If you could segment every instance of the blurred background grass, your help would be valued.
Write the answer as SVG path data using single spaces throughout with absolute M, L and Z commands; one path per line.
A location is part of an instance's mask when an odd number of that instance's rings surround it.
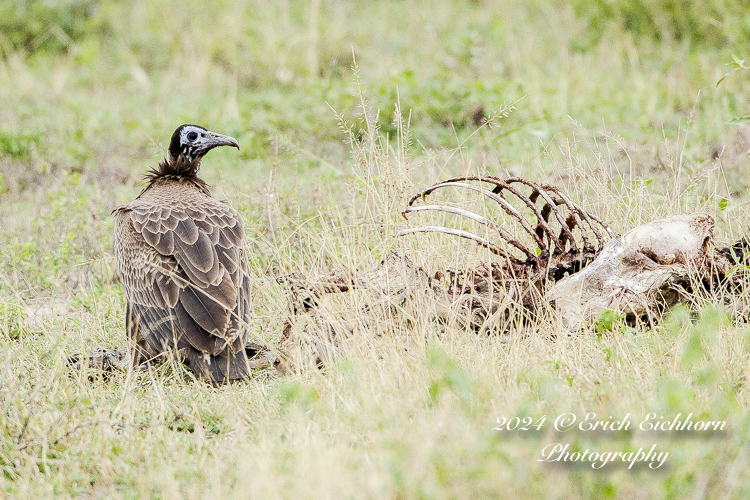
M 280 380 L 269 374 L 219 390 L 186 379 L 179 370 L 162 372 L 155 379 L 120 376 L 90 384 L 84 375 L 66 378 L 62 361 L 67 352 L 122 345 L 124 300 L 113 265 L 111 209 L 137 195 L 147 168 L 160 161 L 174 127 L 189 121 L 238 138 L 241 151 L 212 151 L 201 172 L 220 197 L 226 197 L 245 215 L 257 296 L 255 332 L 271 341 L 277 339 L 286 310 L 273 273 L 327 269 L 339 264 L 368 268 L 390 249 L 403 200 L 417 188 L 455 174 L 519 175 L 559 185 L 620 232 L 665 214 L 704 209 L 717 219 L 717 241 L 731 241 L 747 232 L 750 128 L 732 118 L 750 115 L 750 72 L 737 71 L 717 86 L 734 54 L 741 59 L 750 55 L 750 0 L 402 1 L 59 1 L 5 0 L 0 7 L 0 356 L 7 361 L 0 371 L 0 492 L 12 496 L 228 497 L 250 493 L 275 497 L 475 498 L 511 495 L 606 498 L 747 496 L 747 330 L 709 307 L 695 326 L 684 310 L 654 332 L 614 326 L 612 334 L 559 338 L 547 327 L 502 338 L 439 330 L 427 320 L 407 330 L 409 338 L 430 338 L 431 346 L 361 334 L 367 343 L 323 377 L 307 373 Z M 672 435 L 666 442 L 674 452 L 674 468 L 660 474 L 546 469 L 535 464 L 542 436 L 513 438 L 490 431 L 496 417 L 590 410 L 605 412 L 690 412 L 730 420 L 732 431 L 727 438 L 686 440 Z M 402 243 L 426 267 L 453 265 L 466 244 L 428 238 Z M 638 441 L 629 436 L 605 442 L 623 451 Z

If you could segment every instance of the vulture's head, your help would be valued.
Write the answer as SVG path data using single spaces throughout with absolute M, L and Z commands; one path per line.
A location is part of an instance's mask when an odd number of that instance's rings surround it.
M 188 162 L 198 164 L 203 156 L 212 149 L 219 146 L 232 146 L 239 149 L 239 145 L 236 139 L 228 136 L 212 132 L 198 125 L 184 124 L 177 128 L 173 133 L 168 150 L 170 162 L 173 164 L 179 160 L 180 155 L 184 156 Z

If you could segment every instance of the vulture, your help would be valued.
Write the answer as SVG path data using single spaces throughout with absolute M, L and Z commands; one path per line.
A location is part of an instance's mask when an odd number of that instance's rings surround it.
M 212 197 L 207 184 L 198 176 L 201 160 L 211 149 L 220 146 L 240 147 L 234 138 L 209 131 L 201 126 L 186 124 L 177 128 L 171 138 L 166 158 L 146 175 L 147 184 L 135 200 L 114 209 L 114 250 L 117 268 L 127 298 L 126 327 L 134 366 L 168 353 L 176 353 L 202 379 L 220 383 L 246 377 L 250 368 L 244 347 L 248 339 L 248 322 L 251 311 L 251 292 L 242 221 L 237 211 L 227 202 Z

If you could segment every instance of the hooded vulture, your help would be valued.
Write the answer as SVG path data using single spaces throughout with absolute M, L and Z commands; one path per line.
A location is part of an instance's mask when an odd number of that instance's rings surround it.
M 218 382 L 242 378 L 248 374 L 249 366 L 244 347 L 248 339 L 247 325 L 251 309 L 251 294 L 242 220 L 228 202 L 212 198 L 207 184 L 198 175 L 201 160 L 208 151 L 219 146 L 240 147 L 234 138 L 212 132 L 200 126 L 187 124 L 177 128 L 172 136 L 167 157 L 146 176 L 148 184 L 135 200 L 112 210 L 115 223 L 114 246 L 116 264 L 127 299 L 126 326 L 135 365 L 169 352 L 177 352 L 202 379 Z

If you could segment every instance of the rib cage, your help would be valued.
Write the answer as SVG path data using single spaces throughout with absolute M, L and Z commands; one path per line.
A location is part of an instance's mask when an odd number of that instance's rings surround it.
M 571 200 L 555 186 L 540 184 L 518 177 L 503 179 L 496 177 L 463 176 L 447 180 L 429 187 L 412 197 L 402 214 L 406 219 L 408 214 L 428 212 L 443 212 L 465 217 L 494 230 L 501 240 L 496 243 L 470 232 L 441 226 L 428 225 L 402 230 L 397 236 L 423 232 L 432 232 L 448 234 L 472 240 L 502 258 L 502 262 L 493 264 L 495 271 L 513 278 L 546 278 L 559 279 L 567 273 L 575 272 L 596 256 L 609 238 L 614 237 L 612 230 L 599 218 L 587 212 Z M 434 192 L 454 188 L 474 191 L 497 204 L 536 247 L 531 247 L 500 224 L 472 211 L 443 204 L 415 205 L 420 200 L 426 203 L 426 198 Z M 536 220 L 529 220 L 515 205 L 519 205 Z M 553 229 L 555 222 L 559 229 Z

